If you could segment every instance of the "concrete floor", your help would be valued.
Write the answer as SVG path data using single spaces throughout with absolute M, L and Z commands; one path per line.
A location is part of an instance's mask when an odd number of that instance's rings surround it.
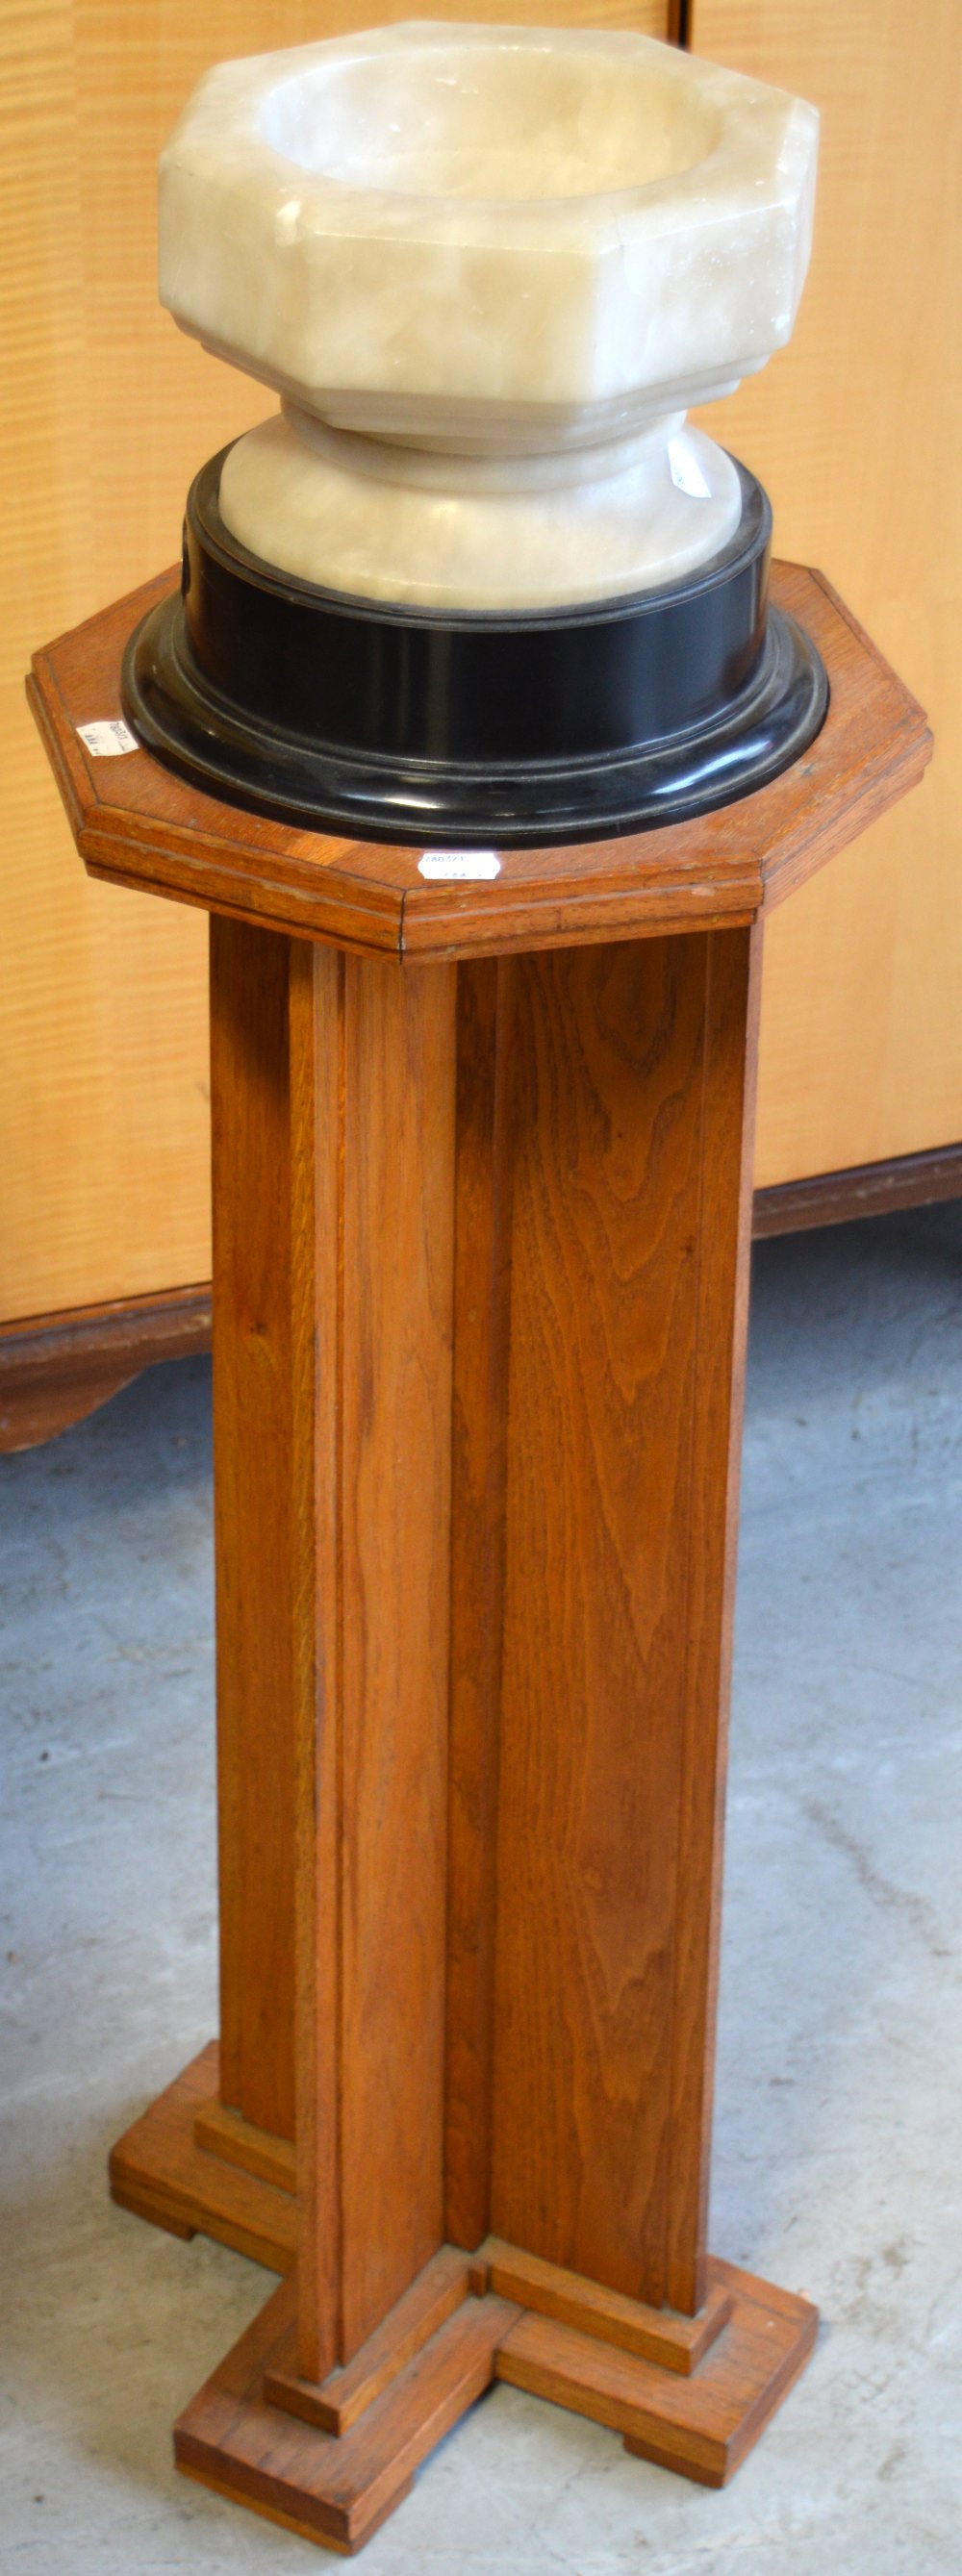
M 443 2446 L 364 2559 L 369 2576 L 609 2576 L 635 2568 L 640 2576 L 945 2576 L 962 2568 L 962 1510 L 962 1208 L 954 1206 L 762 1246 L 757 1261 L 750 1370 L 731 1787 L 712 2241 L 717 2250 L 817 2299 L 825 2324 L 810 2370 L 728 2492 L 714 2496 L 627 2458 L 613 2435 L 504 2387 L 493 2393 Z M 264 2298 L 267 2276 L 198 2238 L 189 2248 L 111 2208 L 103 2176 L 109 2142 L 215 2027 L 209 1380 L 203 1362 L 157 1370 L 60 1443 L 3 1466 L 6 1831 L 2 1940 L 6 1997 L 0 2565 L 18 2576 L 168 2576 L 168 2571 L 307 2570 L 309 2547 L 173 2475 L 171 2420 Z

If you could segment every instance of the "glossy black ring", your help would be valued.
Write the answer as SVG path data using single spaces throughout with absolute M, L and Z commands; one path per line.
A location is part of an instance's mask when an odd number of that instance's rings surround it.
M 217 794 L 290 821 L 390 842 L 516 846 L 613 835 L 693 816 L 753 791 L 801 755 L 825 718 L 829 686 L 817 651 L 795 622 L 767 605 L 771 512 L 761 485 L 739 465 L 743 512 L 732 542 L 688 580 L 625 598 L 560 610 L 513 613 L 408 609 L 325 590 L 279 573 L 244 549 L 226 530 L 217 507 L 221 455 L 202 468 L 188 496 L 182 590 L 148 614 L 126 649 L 122 689 L 125 713 L 147 746 L 183 774 Z

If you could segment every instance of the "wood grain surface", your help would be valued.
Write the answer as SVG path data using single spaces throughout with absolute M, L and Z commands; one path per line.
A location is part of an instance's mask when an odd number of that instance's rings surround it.
M 194 2133 L 197 2145 L 205 2151 L 293 2194 L 298 2189 L 294 2143 L 258 2127 L 230 2109 L 218 2098 L 199 2111 L 195 2120 Z
M 810 2349 L 814 2312 L 730 2287 L 706 2261 L 705 2238 L 740 1388 L 743 1357 L 759 930 L 742 928 L 428 966 L 350 954 L 224 919 L 212 928 L 219 1628 L 224 1882 L 246 2100 L 224 2067 L 222 2105 L 163 2098 L 114 2156 L 114 2188 L 140 2214 L 244 2241 L 246 2204 L 296 2212 L 299 2278 L 196 2397 L 176 2432 L 181 2466 L 295 2528 L 353 2549 L 401 2496 L 417 2463 L 497 2373 L 616 2427 L 650 2456 L 714 2483 L 727 2475 Z M 278 2123 L 284 2065 L 295 2084 L 296 2196 Z
M 810 1177 L 754 1192 L 753 1234 L 756 1239 L 903 1209 L 930 1205 L 962 1195 L 962 1143 L 920 1154 Z
M 954 325 L 962 244 L 962 169 L 956 0 L 928 0 L 920 11 L 894 0 L 717 0 L 689 0 L 689 41 L 695 51 L 810 98 L 822 114 L 813 260 L 791 346 L 731 400 L 704 413 L 704 426 L 751 465 L 772 494 L 776 550 L 822 566 L 929 711 L 938 748 L 920 797 L 878 820 L 823 881 L 806 887 L 767 938 L 759 1073 L 758 1185 L 906 1155 L 962 1136 L 962 740 L 957 683 L 962 503 L 950 457 L 962 400 L 962 335 Z
M 297 2332 L 293 2322 L 285 2345 L 279 2347 L 263 2382 L 266 2401 L 329 2433 L 342 2436 L 403 2370 L 469 2294 L 469 2263 L 463 2251 L 444 2245 L 418 2275 L 345 2367 L 335 2370 L 321 2384 L 306 2381 L 297 2370 Z
M 706 2485 L 720 2486 L 730 2477 L 805 2364 L 814 2341 L 818 2318 L 813 2307 L 727 2265 L 714 2266 L 711 2288 L 727 2306 L 727 2321 L 692 2375 L 684 2375 L 489 2293 L 463 2299 L 338 2438 L 289 2412 L 285 2358 L 291 2348 L 297 2291 L 292 2280 L 280 2289 L 185 2411 L 175 2430 L 175 2457 L 184 2471 L 321 2544 L 355 2552 L 408 2492 L 413 2470 L 495 2377 L 545 2397 L 620 2432 L 628 2449 Z M 274 2402 L 279 2380 L 284 2389 L 285 2405 Z
M 475 2278 L 483 2272 L 483 2286 L 519 2303 L 527 2312 L 536 2313 L 687 2377 L 700 2366 L 708 2350 L 731 2319 L 733 2295 L 708 2271 L 705 2299 L 697 2317 L 685 2317 L 665 2308 L 655 2309 L 490 2237 L 478 2251 L 473 2267 Z
M 290 1171 L 293 1186 L 289 1289 L 293 1435 L 285 1475 L 265 1518 L 265 1492 L 250 1497 L 249 1538 L 275 1566 L 275 1598 L 289 1622 L 289 1714 L 294 1736 L 284 1795 L 297 1783 L 297 1975 L 278 2009 L 296 1993 L 298 2157 L 310 2179 L 302 2242 L 301 2369 L 314 2380 L 346 2361 L 440 2243 L 443 1888 L 446 1791 L 447 1622 L 455 995 L 451 975 L 413 976 L 278 940 L 288 985 Z M 228 934 L 250 946 L 255 974 L 260 934 Z
M 290 2141 L 295 2133 L 294 1952 L 293 1456 L 295 1436 L 292 1334 L 292 1245 L 297 1181 L 291 1142 L 288 943 L 214 918 L 211 924 L 211 1064 L 214 1233 L 213 1376 L 221 2002 L 221 2075 L 224 2104 L 261 2128 Z
M 295 2306 L 293 2285 L 284 2285 L 190 2404 L 174 2429 L 177 2466 L 315 2540 L 356 2551 L 408 2492 L 414 2470 L 492 2381 L 496 2348 L 520 2312 L 501 2299 L 466 2299 L 343 2437 L 332 2437 L 263 2402 L 264 2378 L 286 2351 Z
M 504 1521 L 507 1462 L 507 1388 L 513 1155 L 513 961 L 481 960 L 458 967 L 453 1369 L 446 2045 L 446 2232 L 454 2243 L 475 2248 L 490 2225 L 498 1774 L 504 1582 Z
M 496 2376 L 622 2432 L 627 2450 L 708 2486 L 721 2487 L 734 2472 L 805 2365 L 815 2342 L 818 2314 L 811 2305 L 721 2263 L 713 2268 L 714 2281 L 732 2297 L 731 2319 L 693 2376 L 683 2378 L 539 2315 L 524 2315 L 497 2349 Z
M 212 936 L 218 1352 L 215 1366 L 225 2105 L 281 2139 L 297 2134 L 303 2205 L 300 2375 L 316 2384 L 349 2361 L 447 2236 L 470 2249 L 487 2231 L 614 2292 L 692 2313 L 701 2305 L 740 1368 L 743 1345 L 753 1050 L 753 934 L 738 931 L 432 969 L 356 959 L 217 920 Z
M 201 2232 L 273 2271 L 287 2273 L 297 2252 L 297 2209 L 290 2189 L 205 2149 L 198 2140 L 205 2113 L 215 2111 L 219 2098 L 219 2051 L 211 2042 L 150 2105 L 117 2142 L 109 2161 L 111 2197 L 123 2208 L 184 2238 Z
M 739 1178 L 750 1086 L 750 936 L 740 932 L 523 959 L 517 969 L 505 1620 L 501 1696 L 492 2228 L 511 2243 L 632 2297 L 693 2312 L 701 2300 L 721 1783 L 723 1776 L 731 1548 L 729 1465 L 742 1361 L 747 1209 Z
M 455 1077 L 455 973 L 449 969 L 400 974 L 394 964 L 349 960 L 344 964 L 343 1225 L 341 1524 L 338 1539 L 342 1673 L 342 1798 L 340 1827 L 342 2348 L 335 2358 L 346 2362 L 443 2240 L 444 1980 L 451 1444 L 452 1269 Z
M 147 1297 L 79 1309 L 63 1314 L 39 1315 L 0 1328 L 0 1454 L 10 1454 L 41 1443 L 81 1420 L 125 1386 L 145 1368 L 163 1360 L 196 1355 L 210 1348 L 211 1292 L 207 1284 Z
M 215 1253 L 215 1452 L 224 2103 L 261 2130 L 296 2139 L 305 2206 L 301 2250 L 301 2370 L 316 2382 L 349 2359 L 442 2242 L 444 1952 L 455 1068 L 455 969 L 401 975 L 396 964 L 354 960 L 226 920 L 212 924 Z
M 106 762 L 90 758 L 75 730 L 93 711 L 119 710 L 119 669 L 126 637 L 147 603 L 172 581 L 169 574 L 36 655 L 28 691 L 86 863 L 96 875 L 364 953 L 390 953 L 415 962 L 743 924 L 793 891 L 920 777 L 932 749 L 923 714 L 825 580 L 799 566 L 775 567 L 773 595 L 808 628 L 823 651 L 832 697 L 824 728 L 803 758 L 763 790 L 694 822 L 582 845 L 504 852 L 500 876 L 491 882 L 428 884 L 419 874 L 417 850 L 356 842 L 288 827 L 201 794 L 143 750 Z

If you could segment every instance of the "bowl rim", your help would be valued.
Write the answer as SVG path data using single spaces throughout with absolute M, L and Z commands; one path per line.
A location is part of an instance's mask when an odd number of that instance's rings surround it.
M 420 240 L 426 223 L 441 227 L 444 244 L 511 251 L 538 249 L 605 250 L 719 221 L 726 224 L 801 201 L 813 162 L 819 122 L 817 109 L 797 97 L 636 31 L 438 20 L 413 20 L 216 64 L 195 87 L 160 158 L 162 219 L 164 182 L 175 175 L 226 196 L 262 191 L 264 220 L 280 225 L 276 238 L 280 256 L 309 246 L 312 234 Z M 407 53 L 449 51 L 460 39 L 466 50 L 553 52 L 637 62 L 658 58 L 659 75 L 699 94 L 715 118 L 714 138 L 705 154 L 683 169 L 638 184 L 554 197 L 463 196 L 360 184 L 292 160 L 265 139 L 261 121 L 266 100 L 303 73 Z M 296 189 L 297 216 L 288 239 L 282 227 Z

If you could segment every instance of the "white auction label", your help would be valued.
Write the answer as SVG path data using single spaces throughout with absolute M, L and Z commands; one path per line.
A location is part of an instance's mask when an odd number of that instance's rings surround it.
M 419 871 L 426 879 L 434 881 L 491 881 L 500 873 L 501 859 L 492 851 L 449 851 L 440 853 L 423 853 L 418 862 Z
M 121 716 L 80 725 L 76 731 L 87 749 L 94 757 L 115 757 L 135 751 L 140 748 L 137 738 Z
M 707 499 L 712 498 L 710 486 L 693 452 L 681 438 L 669 440 L 667 450 L 672 481 L 676 488 L 692 497 Z

